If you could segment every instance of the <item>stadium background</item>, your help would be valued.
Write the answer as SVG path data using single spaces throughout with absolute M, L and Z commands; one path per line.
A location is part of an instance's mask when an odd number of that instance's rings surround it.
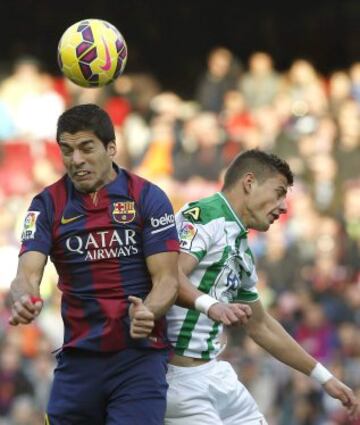
M 263 302 L 304 347 L 360 393 L 360 275 L 359 271 L 360 211 L 359 150 L 360 132 L 360 4 L 357 0 L 303 2 L 204 2 L 125 1 L 116 5 L 108 0 L 100 2 L 71 1 L 54 2 L 22 0 L 2 2 L 0 34 L 2 52 L 0 61 L 0 425 L 36 425 L 41 423 L 41 412 L 45 406 L 54 363 L 52 351 L 60 346 L 62 330 L 54 269 L 48 267 L 42 287 L 45 304 L 44 310 L 35 325 L 11 329 L 7 324 L 7 290 L 15 272 L 23 216 L 32 196 L 44 186 L 56 180 L 62 173 L 61 161 L 54 138 L 56 119 L 65 107 L 78 103 L 95 102 L 106 108 L 116 124 L 119 152 L 118 162 L 155 181 L 167 191 L 177 209 L 182 203 L 219 189 L 222 171 L 234 155 L 244 149 L 257 146 L 288 158 L 296 174 L 296 184 L 290 195 L 288 215 L 265 234 L 250 233 L 251 244 L 258 260 L 259 286 Z M 349 423 L 338 404 L 323 395 L 311 381 L 291 371 L 266 355 L 237 329 L 229 333 L 228 349 L 224 354 L 235 366 L 241 379 L 255 396 L 271 425 L 344 425 Z M 125 74 L 114 85 L 103 90 L 86 90 L 77 88 L 62 79 L 56 65 L 56 48 L 59 37 L 68 25 L 86 17 L 99 17 L 110 21 L 120 29 L 129 44 L 129 60 Z M 227 48 L 216 51 L 212 69 L 207 62 L 208 55 L 217 45 Z M 268 53 L 253 56 L 258 50 Z

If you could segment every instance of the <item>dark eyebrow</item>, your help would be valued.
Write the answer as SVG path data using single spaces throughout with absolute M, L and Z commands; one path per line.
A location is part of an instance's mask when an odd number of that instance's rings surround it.
M 79 143 L 79 147 L 85 147 L 89 145 L 94 143 L 95 142 L 91 139 L 87 140 L 85 140 Z
M 93 143 L 95 142 L 91 139 L 87 140 L 85 140 L 81 142 L 80 142 L 78 146 L 82 148 L 88 146 L 88 145 Z M 60 140 L 59 143 L 59 145 L 65 147 L 69 147 L 69 144 L 65 142 Z

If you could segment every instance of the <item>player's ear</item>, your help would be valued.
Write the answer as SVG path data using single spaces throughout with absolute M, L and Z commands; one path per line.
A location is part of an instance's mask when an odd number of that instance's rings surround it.
M 117 148 L 115 140 L 114 141 L 110 141 L 107 146 L 107 151 L 109 155 L 111 158 L 115 157 L 117 150 Z
M 256 181 L 255 176 L 252 172 L 247 172 L 242 178 L 242 183 L 243 189 L 245 194 L 249 194 L 251 191 Z

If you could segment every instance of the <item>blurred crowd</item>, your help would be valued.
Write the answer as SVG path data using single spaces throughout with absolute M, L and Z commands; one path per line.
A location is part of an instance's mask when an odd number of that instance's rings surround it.
M 35 324 L 14 328 L 8 325 L 8 288 L 15 275 L 23 217 L 33 195 L 63 174 L 60 152 L 54 139 L 57 118 L 65 108 L 80 103 L 95 102 L 108 111 L 116 127 L 118 150 L 117 163 L 159 184 L 169 195 L 176 211 L 184 203 L 220 190 L 223 170 L 237 153 L 255 147 L 278 154 L 289 162 L 296 177 L 294 186 L 289 195 L 289 213 L 266 233 L 250 232 L 250 243 L 258 263 L 259 289 L 263 303 L 303 347 L 355 390 L 360 398 L 360 274 L 359 270 L 360 218 L 360 62 L 323 76 L 307 59 L 295 59 L 287 70 L 278 72 L 271 56 L 265 52 L 254 52 L 245 63 L 224 47 L 216 47 L 204 59 L 204 73 L 188 83 L 194 89 L 192 99 L 184 99 L 176 93 L 162 90 L 161 83 L 152 75 L 126 73 L 107 88 L 83 89 L 64 79 L 46 74 L 36 58 L 24 57 L 16 62 L 11 73 L 2 72 L 0 80 L 0 425 L 41 425 L 55 362 L 55 352 L 61 345 L 63 332 L 59 308 L 60 299 L 55 270 L 48 263 L 42 285 L 42 295 L 46 301 L 42 312 Z M 227 330 L 228 346 L 223 356 L 232 362 L 242 380 L 256 398 L 270 425 L 344 425 L 350 423 L 340 405 L 324 395 L 318 385 L 269 357 L 238 328 Z

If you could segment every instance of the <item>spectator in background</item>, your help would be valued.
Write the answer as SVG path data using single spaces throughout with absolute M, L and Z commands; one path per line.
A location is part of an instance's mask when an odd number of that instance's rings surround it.
M 338 164 L 339 169 L 338 178 L 341 184 L 350 179 L 355 179 L 359 178 L 360 148 L 360 112 L 359 105 L 355 100 L 349 99 L 340 107 L 337 119 L 338 125 L 338 139 L 335 154 L 335 158 Z
M 268 53 L 262 52 L 254 52 L 249 59 L 249 69 L 240 80 L 240 90 L 244 95 L 246 102 L 250 109 L 254 109 L 265 106 L 270 105 L 274 100 L 279 91 L 281 79 L 278 73 L 274 69 L 272 57 Z
M 120 96 L 122 100 L 128 102 L 130 110 L 121 124 L 120 139 L 123 143 L 122 150 L 124 151 L 128 161 L 124 165 L 134 168 L 138 167 L 143 159 L 151 138 L 149 123 L 153 114 L 151 107 L 152 102 L 159 95 L 161 95 L 159 84 L 153 76 L 144 74 L 136 75 L 125 75 L 118 79 L 114 83 L 114 89 L 116 96 Z M 124 112 L 124 105 L 121 110 Z
M 336 179 L 338 171 L 335 159 L 329 153 L 316 153 L 309 161 L 308 165 L 311 173 L 310 180 L 311 178 L 311 189 L 316 208 L 319 212 L 334 213 L 338 213 L 341 205 L 341 194 L 338 180 Z
M 264 256 L 259 259 L 259 267 L 266 270 L 267 276 L 270 282 L 270 287 L 278 294 L 293 288 L 299 268 L 296 246 L 293 246 L 287 238 L 285 227 L 282 223 L 275 223 L 271 229 L 264 236 L 264 243 L 265 251 Z
M 224 96 L 224 102 L 221 115 L 222 123 L 229 137 L 230 141 L 237 142 L 241 147 L 241 142 L 246 136 L 247 131 L 251 128 L 255 126 L 254 118 L 249 110 L 243 94 L 237 90 L 228 90 Z
M 31 397 L 27 395 L 23 395 L 15 398 L 14 402 L 11 409 L 10 416 L 10 425 L 37 425 L 43 422 L 41 413 L 36 405 L 35 400 Z
M 34 389 L 29 380 L 26 376 L 22 369 L 21 358 L 21 354 L 14 345 L 7 343 L 5 338 L 0 348 L 0 416 L 8 414 L 10 411 L 13 403 L 17 396 L 24 394 L 32 395 L 34 393 Z
M 329 82 L 329 103 L 330 111 L 333 117 L 337 116 L 340 108 L 345 101 L 351 98 L 351 80 L 347 72 L 343 71 L 336 71 L 330 75 Z
M 136 172 L 149 179 L 155 179 L 159 180 L 169 178 L 173 173 L 173 169 L 172 152 L 174 144 L 174 129 L 171 123 L 167 121 L 164 117 L 155 117 L 150 124 L 150 136 L 148 149 L 145 154 L 143 159 Z
M 350 67 L 349 72 L 351 80 L 351 92 L 352 96 L 356 101 L 359 105 L 360 103 L 360 62 L 354 62 Z
M 220 126 L 218 118 L 216 114 L 211 112 L 201 112 L 190 120 L 186 128 L 187 133 L 185 136 L 191 139 L 191 147 L 192 151 L 186 151 L 186 146 L 180 146 L 174 153 L 173 162 L 174 160 L 174 178 L 182 181 L 187 181 L 191 175 L 192 179 L 199 178 L 205 181 L 217 182 L 226 164 L 225 164 L 223 151 L 224 147 L 224 134 Z
M 53 81 L 49 75 L 42 72 L 38 75 L 37 81 L 33 83 L 34 93 L 24 94 L 23 98 L 18 106 L 17 117 L 17 137 L 34 142 L 33 147 L 35 149 L 40 147 L 35 143 L 44 140 L 55 141 L 55 130 L 58 117 L 65 109 L 65 104 L 63 98 L 53 89 Z
M 292 63 L 287 76 L 285 89 L 289 94 L 292 101 L 292 110 L 295 115 L 300 116 L 312 115 L 317 117 L 326 112 L 327 106 L 327 101 L 323 79 L 319 75 L 314 67 L 309 61 L 302 59 L 297 59 Z
M 16 123 L 18 114 L 18 109 L 21 104 L 23 99 L 28 96 L 36 93 L 41 72 L 41 63 L 35 58 L 27 56 L 18 58 L 14 64 L 12 73 L 1 82 L 0 87 L 0 99 L 6 104 L 14 123 Z
M 150 105 L 152 116 L 149 125 L 149 136 L 147 142 L 147 146 L 137 172 L 148 178 L 167 179 L 173 174 L 173 161 L 172 156 L 182 142 L 180 140 L 183 126 L 182 117 L 183 100 L 173 92 L 164 92 L 154 97 Z
M 41 64 L 37 59 L 30 57 L 24 57 L 15 62 L 13 74 L 4 80 L 0 86 L 0 98 L 12 117 L 12 121 L 15 125 L 13 137 L 21 138 L 28 141 L 48 139 L 55 140 L 55 130 L 57 117 L 62 113 L 65 107 L 64 100 L 54 89 L 51 77 L 42 70 Z
M 12 118 L 10 112 L 8 105 L 1 98 L 1 94 L 0 97 L 0 123 L 1 121 L 0 130 L 0 143 L 5 140 L 10 139 L 12 139 L 15 135 L 15 123 Z M 0 149 L 1 149 L 1 143 L 0 145 Z M 1 151 L 0 150 L 0 155 L 1 155 Z
M 352 281 L 355 282 L 357 272 L 360 279 L 359 265 L 360 243 L 360 182 L 356 181 L 352 182 L 350 181 L 344 186 L 342 219 L 346 236 L 346 242 L 344 259 L 352 274 Z
M 239 65 L 236 61 L 232 52 L 226 48 L 222 47 L 216 47 L 209 54 L 207 64 L 207 71 L 201 78 L 196 88 L 195 99 L 200 105 L 203 110 L 219 113 L 222 109 L 225 92 L 236 88 L 240 69 Z
M 302 307 L 302 318 L 295 332 L 295 338 L 306 351 L 318 361 L 327 364 L 337 355 L 340 346 L 339 339 L 334 326 L 329 321 L 321 304 L 313 303 Z
M 319 221 L 319 215 L 315 208 L 314 202 L 308 190 L 304 188 L 299 188 L 295 189 L 296 193 L 290 193 L 289 197 L 291 204 L 291 216 L 288 221 L 287 230 L 290 240 L 295 244 L 298 255 L 297 259 L 301 267 L 311 265 L 316 251 L 316 231 Z

